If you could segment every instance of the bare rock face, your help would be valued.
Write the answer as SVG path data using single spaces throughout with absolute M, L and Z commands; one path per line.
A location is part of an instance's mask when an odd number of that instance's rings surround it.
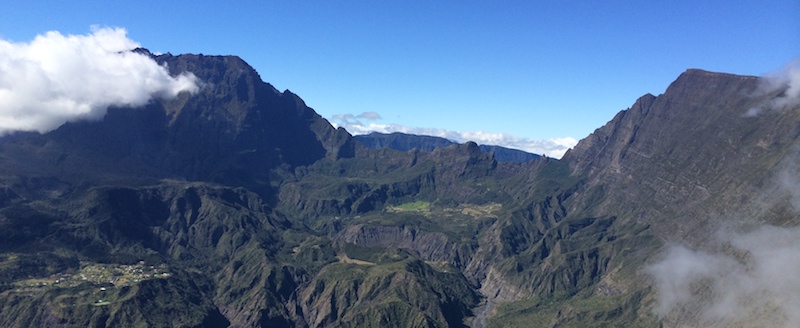
M 715 217 L 731 211 L 757 194 L 754 188 L 763 183 L 782 156 L 794 143 L 796 114 L 786 111 L 770 111 L 754 117 L 748 114 L 751 109 L 765 106 L 776 94 L 759 92 L 759 79 L 751 76 L 740 76 L 696 70 L 688 70 L 672 83 L 665 93 L 656 97 L 649 95 L 643 96 L 628 110 L 620 112 L 615 118 L 582 141 L 563 157 L 575 173 L 589 176 L 588 189 L 601 189 L 606 201 L 596 205 L 597 212 L 636 217 L 650 222 L 666 216 L 695 217 L 702 215 Z M 678 236 L 681 230 L 703 233 L 693 228 L 695 224 L 702 224 L 706 220 L 674 221 L 672 225 L 654 227 L 661 234 Z M 573 203 L 585 206 L 590 192 L 586 192 Z
M 765 100 L 750 98 L 758 86 L 758 79 L 754 77 L 740 76 L 696 70 L 688 70 L 672 83 L 665 93 L 657 97 L 649 94 L 638 99 L 631 108 L 619 113 L 608 123 L 583 140 L 563 157 L 574 170 L 583 173 L 592 173 L 601 170 L 610 174 L 622 174 L 622 161 L 641 162 L 671 148 L 680 148 L 681 153 L 691 154 L 707 140 L 713 140 L 709 134 L 702 140 L 703 134 L 718 133 L 719 128 L 733 127 L 745 120 L 746 110 Z M 636 171 L 638 167 L 625 163 L 625 171 Z

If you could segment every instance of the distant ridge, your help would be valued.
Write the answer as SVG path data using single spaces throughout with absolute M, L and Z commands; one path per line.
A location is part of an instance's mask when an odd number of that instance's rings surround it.
M 432 151 L 437 148 L 442 148 L 458 143 L 441 137 L 409 134 L 397 132 L 389 134 L 374 132 L 366 135 L 357 135 L 353 137 L 369 148 L 376 149 L 387 148 L 402 151 L 408 151 L 414 148 L 425 151 Z M 494 145 L 478 145 L 483 153 L 494 153 L 495 159 L 499 162 L 526 162 L 542 157 L 539 155 L 530 153 L 520 150 L 512 149 Z

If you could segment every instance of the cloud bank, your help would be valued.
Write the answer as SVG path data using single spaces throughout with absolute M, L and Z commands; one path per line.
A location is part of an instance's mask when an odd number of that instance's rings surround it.
M 382 124 L 374 122 L 382 118 L 379 114 L 374 112 L 366 112 L 358 115 L 348 114 L 334 114 L 330 119 L 332 125 L 344 128 L 353 135 L 369 134 L 373 132 L 386 133 L 400 132 L 410 134 L 435 136 L 444 138 L 461 143 L 469 141 L 473 141 L 479 144 L 496 145 L 525 151 L 536 154 L 543 154 L 555 158 L 561 158 L 567 150 L 577 144 L 577 140 L 570 137 L 541 140 L 534 140 L 515 136 L 503 133 L 496 133 L 481 131 L 463 132 L 434 128 L 411 127 L 397 124 Z
M 781 110 L 800 105 L 800 59 L 796 59 L 783 67 L 782 69 L 765 74 L 762 78 L 757 94 L 768 94 L 776 92 L 781 92 L 781 94 L 767 103 L 761 106 L 749 109 L 745 116 L 755 116 L 764 110 Z
M 659 316 L 666 316 L 675 310 L 679 313 L 687 309 L 691 312 L 699 311 L 699 318 L 681 318 L 682 322 L 688 319 L 704 326 L 736 327 L 800 327 L 800 239 L 800 230 L 766 226 L 747 232 L 719 235 L 718 240 L 722 246 L 719 251 L 709 252 L 692 250 L 680 245 L 667 246 L 663 260 L 646 269 L 654 278 L 658 292 L 656 312 Z
M 126 36 L 126 30 L 118 28 L 93 28 L 90 35 L 64 35 L 55 31 L 48 32 L 27 43 L 17 43 L 0 39 L 0 135 L 15 131 L 29 131 L 48 132 L 67 122 L 85 119 L 101 119 L 109 106 L 143 106 L 155 97 L 170 98 L 183 91 L 196 92 L 198 88 L 196 77 L 188 72 L 175 77 L 170 76 L 167 69 L 145 55 L 129 51 L 141 46 Z
M 764 79 L 766 89 L 785 89 L 784 94 L 780 97 L 776 99 L 779 102 L 774 105 L 779 106 L 787 106 L 800 104 L 800 59 L 797 59 L 786 65 L 783 69 L 767 74 Z

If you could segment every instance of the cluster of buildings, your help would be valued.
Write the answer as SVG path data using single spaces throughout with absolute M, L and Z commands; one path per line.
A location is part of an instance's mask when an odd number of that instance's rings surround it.
M 144 280 L 169 277 L 171 274 L 166 264 L 154 265 L 146 265 L 144 261 L 130 265 L 93 263 L 81 262 L 79 270 L 75 273 L 58 273 L 45 278 L 32 278 L 16 282 L 13 291 L 18 292 L 31 292 L 45 288 L 51 287 L 64 288 L 75 287 L 85 283 L 101 286 L 99 290 L 104 291 L 108 288 L 113 287 L 119 287 L 134 284 Z

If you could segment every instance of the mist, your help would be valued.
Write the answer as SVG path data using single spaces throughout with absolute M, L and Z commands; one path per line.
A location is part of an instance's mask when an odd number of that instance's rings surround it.
M 784 93 L 776 99 L 776 103 L 774 105 L 781 107 L 786 106 L 795 105 L 800 103 L 800 59 L 796 59 L 788 64 L 782 69 L 774 72 L 768 73 L 765 77 L 765 87 L 767 90 L 774 89 L 783 89 Z
M 0 135 L 15 131 L 35 131 L 43 133 L 53 130 L 67 122 L 79 120 L 97 120 L 103 117 L 110 106 L 127 106 L 136 107 L 145 105 L 154 98 L 171 98 L 182 92 L 197 92 L 199 83 L 193 74 L 185 73 L 174 77 L 170 76 L 166 67 L 160 65 L 149 56 L 129 51 L 141 46 L 127 37 L 126 30 L 119 28 L 93 28 L 89 35 L 63 35 L 55 30 L 38 36 L 30 42 L 14 42 L 0 39 Z
M 761 106 L 750 108 L 745 116 L 755 116 L 765 110 L 784 110 L 800 104 L 800 59 L 795 59 L 780 69 L 768 73 L 763 76 L 756 94 L 761 95 L 775 93 L 779 95 L 767 103 Z
M 800 327 L 800 244 L 800 229 L 764 225 L 748 232 L 720 233 L 715 237 L 713 251 L 693 250 L 681 245 L 673 244 L 666 247 L 661 260 L 647 268 L 646 272 L 653 277 L 657 291 L 657 305 L 654 313 L 663 318 L 673 314 L 682 325 L 689 322 L 704 326 L 792 327 Z

